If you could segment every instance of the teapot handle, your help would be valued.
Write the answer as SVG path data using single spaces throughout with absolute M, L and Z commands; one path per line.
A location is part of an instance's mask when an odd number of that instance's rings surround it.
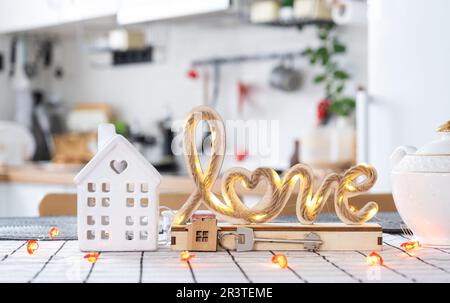
M 390 158 L 390 165 L 391 171 L 406 155 L 410 154 L 414 154 L 417 150 L 417 148 L 410 146 L 399 146 L 401 147 L 397 147 L 391 155 Z

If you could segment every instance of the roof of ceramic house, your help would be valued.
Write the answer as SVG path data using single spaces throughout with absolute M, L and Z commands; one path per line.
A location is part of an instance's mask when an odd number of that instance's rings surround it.
M 114 149 L 114 147 L 120 144 L 125 145 L 136 157 L 142 164 L 142 168 L 147 170 L 150 178 L 158 186 L 161 180 L 161 176 L 157 170 L 144 158 L 130 142 L 121 135 L 116 134 L 110 138 L 96 154 L 74 178 L 74 183 L 79 184 L 89 175 L 91 171 L 95 169 L 97 165 L 101 162 L 104 157 Z

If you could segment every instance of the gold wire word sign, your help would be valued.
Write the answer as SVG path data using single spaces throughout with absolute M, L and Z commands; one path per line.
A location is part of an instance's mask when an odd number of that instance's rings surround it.
M 296 214 L 300 223 L 309 225 L 314 223 L 324 206 L 329 196 L 334 193 L 334 203 L 337 215 L 344 224 L 364 224 L 378 213 L 378 205 L 374 202 L 370 202 L 358 210 L 348 204 L 348 198 L 365 192 L 375 184 L 377 177 L 376 171 L 371 165 L 358 165 L 351 168 L 342 175 L 333 173 L 325 178 L 317 191 L 313 195 L 313 171 L 308 165 L 298 164 L 290 168 L 282 178 L 272 168 L 258 168 L 253 173 L 243 168 L 233 168 L 224 173 L 221 184 L 222 200 L 217 197 L 211 190 L 220 172 L 225 154 L 225 130 L 223 121 L 219 114 L 211 108 L 206 106 L 196 107 L 188 116 L 184 126 L 184 151 L 188 170 L 196 186 L 195 190 L 177 213 L 173 221 L 173 225 L 184 225 L 202 203 L 219 217 L 232 224 L 267 223 L 276 218 L 284 208 L 295 187 L 296 183 L 300 181 L 300 188 L 296 203 Z M 211 135 L 211 156 L 204 172 L 201 166 L 195 142 L 195 135 L 197 124 L 202 121 L 206 121 L 210 127 Z M 246 188 L 253 189 L 264 179 L 268 185 L 267 190 L 261 201 L 253 207 L 249 207 L 242 202 L 235 190 L 235 185 L 238 181 Z

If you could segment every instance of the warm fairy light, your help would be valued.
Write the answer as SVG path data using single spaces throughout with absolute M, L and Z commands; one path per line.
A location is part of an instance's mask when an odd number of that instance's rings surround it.
M 294 175 L 296 176 L 293 176 L 291 180 L 289 181 L 290 185 L 295 185 L 300 178 L 302 176 L 298 175 Z
M 203 181 L 205 177 L 202 172 L 202 168 L 199 160 L 197 158 L 195 161 L 195 166 L 197 173 L 197 174 L 202 180 Z
M 97 252 L 91 252 L 93 253 L 89 253 L 84 256 L 84 259 L 88 259 L 86 260 L 91 263 L 96 263 L 97 259 L 98 261 L 99 253 Z
M 369 217 L 369 219 L 375 216 L 378 212 L 378 208 L 374 208 L 370 210 L 367 216 L 368 219 Z
M 219 200 L 214 194 L 210 193 L 208 193 L 208 195 L 211 200 L 214 204 L 215 205 L 220 208 L 224 210 L 230 210 L 232 205 L 230 200 L 225 199 L 225 203 L 227 203 L 227 205 L 226 205 Z
M 287 257 L 283 254 L 277 254 L 272 257 L 272 262 L 282 268 L 287 268 L 288 264 Z
M 51 240 L 55 237 L 57 237 L 59 234 L 59 228 L 55 227 L 51 227 L 50 229 L 49 236 Z
M 366 259 L 368 265 L 371 266 L 381 266 L 383 265 L 383 261 L 382 256 L 375 252 L 373 252 L 369 254 Z
M 312 208 L 314 207 L 316 203 L 315 198 L 314 198 L 310 195 L 308 195 L 306 202 L 306 207 L 308 208 Z
M 272 171 L 273 179 L 273 180 L 276 186 L 279 187 L 280 187 L 281 183 L 281 180 L 279 175 L 274 170 Z
M 350 211 L 352 212 L 356 212 L 357 210 L 354 206 L 350 205 L 352 206 L 349 206 Z
M 345 185 L 345 186 L 347 190 L 351 192 L 356 191 L 356 188 L 352 185 L 348 183 Z
M 266 214 L 257 214 L 259 215 L 254 215 L 253 218 L 255 221 L 259 221 L 263 219 L 268 215 Z
M 180 260 L 184 262 L 190 261 L 191 259 L 195 257 L 195 255 L 190 253 L 189 251 L 185 250 L 180 253 Z
M 27 243 L 27 251 L 29 255 L 33 255 L 34 254 L 37 249 L 38 251 L 39 246 L 38 242 L 35 240 L 29 240 Z
M 323 202 L 324 197 L 322 196 L 316 197 L 318 196 L 313 197 L 309 196 L 308 197 L 306 204 L 307 208 L 312 211 L 319 205 Z
M 401 248 L 402 248 L 406 251 L 410 251 L 419 249 L 420 247 L 420 245 L 418 241 L 409 241 L 401 244 Z

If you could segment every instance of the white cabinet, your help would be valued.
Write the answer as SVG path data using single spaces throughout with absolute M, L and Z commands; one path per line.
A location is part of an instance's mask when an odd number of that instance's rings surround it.
M 36 29 L 49 26 L 53 26 L 66 23 L 108 16 L 116 15 L 120 0 L 13 0 L 0 0 L 0 33 L 4 33 Z
M 152 21 L 201 14 L 227 10 L 230 6 L 231 0 L 164 0 L 126 0 L 120 2 L 117 18 L 119 24 L 127 24 Z
M 120 0 L 51 0 L 54 2 L 66 2 L 66 5 L 62 5 L 60 9 L 60 14 L 63 22 L 72 22 L 76 21 L 92 19 L 97 18 L 116 15 L 119 5 Z

